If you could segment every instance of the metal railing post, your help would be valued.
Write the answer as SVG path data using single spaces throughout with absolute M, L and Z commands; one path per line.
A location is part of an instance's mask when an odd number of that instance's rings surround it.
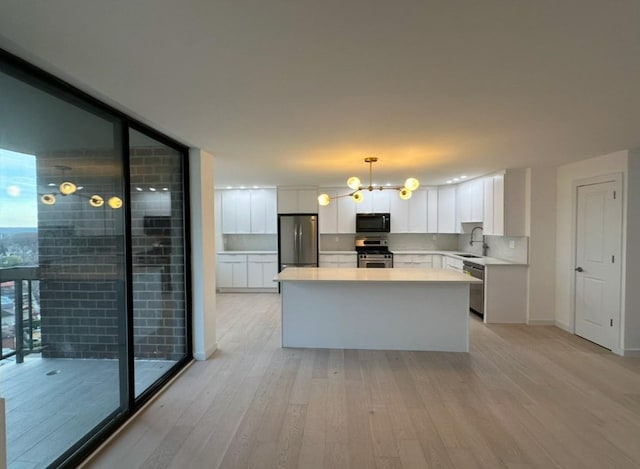
M 23 309 L 22 286 L 22 280 L 14 280 L 14 302 L 15 324 L 15 333 L 16 355 L 16 363 L 23 363 L 24 359 L 23 340 L 24 333 L 23 318 Z

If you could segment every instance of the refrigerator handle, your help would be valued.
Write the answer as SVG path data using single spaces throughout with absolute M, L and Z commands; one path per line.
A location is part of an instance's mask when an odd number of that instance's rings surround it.
M 299 259 L 298 250 L 298 225 L 294 223 L 293 238 L 293 244 L 294 260 L 294 264 L 297 264 Z
M 297 262 L 299 263 L 301 262 L 302 254 L 302 225 L 298 223 L 298 233 L 297 254 Z

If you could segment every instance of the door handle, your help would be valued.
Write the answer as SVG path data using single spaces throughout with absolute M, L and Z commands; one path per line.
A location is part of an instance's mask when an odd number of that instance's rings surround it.
M 574 270 L 577 272 L 583 272 L 583 268 L 581 267 L 576 267 Z

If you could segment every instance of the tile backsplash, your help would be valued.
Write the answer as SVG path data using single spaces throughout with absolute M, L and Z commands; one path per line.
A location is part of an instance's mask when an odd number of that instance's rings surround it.
M 223 251 L 277 251 L 278 247 L 277 238 L 277 234 L 225 234 L 223 237 Z
M 483 255 L 481 243 L 469 244 L 470 234 L 397 234 L 391 233 L 386 235 L 389 240 L 390 251 L 439 250 L 467 252 Z M 528 262 L 528 237 L 520 237 L 484 236 L 485 241 L 488 245 L 487 256 L 518 262 Z M 224 251 L 277 251 L 277 234 L 229 234 L 223 236 Z M 320 251 L 354 251 L 355 234 L 321 234 L 319 239 Z M 474 240 L 482 239 L 480 233 L 475 233 Z

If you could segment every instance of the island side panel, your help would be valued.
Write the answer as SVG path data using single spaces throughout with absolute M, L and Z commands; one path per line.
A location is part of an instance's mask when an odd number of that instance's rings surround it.
M 469 283 L 367 282 L 314 282 L 284 281 L 282 287 L 282 347 L 365 349 L 435 351 L 469 352 Z

